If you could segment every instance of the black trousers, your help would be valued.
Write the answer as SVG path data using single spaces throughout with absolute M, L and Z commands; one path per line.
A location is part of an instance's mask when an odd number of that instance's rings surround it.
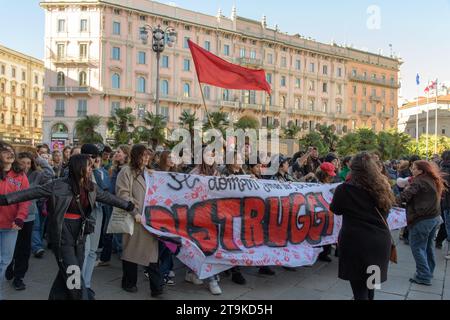
M 354 300 L 374 300 L 375 292 L 374 290 L 370 289 L 368 289 L 366 280 L 359 280 L 357 281 L 350 281 L 350 282 L 354 297 Z
M 23 228 L 18 232 L 18 236 L 15 248 L 13 260 L 8 267 L 6 271 L 7 274 L 11 274 L 16 279 L 24 279 L 25 275 L 28 270 L 29 264 L 29 260 L 31 253 L 31 240 L 34 222 L 33 221 L 29 222 L 25 222 Z
M 137 286 L 138 270 L 138 265 L 134 263 L 128 261 L 122 260 L 123 273 L 122 282 L 122 288 L 128 288 L 132 287 Z M 162 290 L 163 285 L 163 281 L 162 276 L 160 272 L 160 268 L 158 263 L 151 263 L 146 269 L 149 274 L 150 290 L 152 292 L 157 292 Z
M 56 279 L 55 279 L 49 295 L 49 300 L 89 300 L 94 298 L 89 296 L 88 290 L 86 289 L 82 275 L 82 271 L 85 254 L 85 246 L 86 236 L 80 239 L 81 224 L 81 220 L 73 220 L 65 219 L 62 231 L 61 246 L 58 250 L 56 244 L 51 244 L 57 261 L 59 269 Z
M 324 250 L 320 253 L 319 257 L 326 257 L 330 255 L 332 250 L 332 245 L 326 245 L 322 247 L 323 249 Z
M 441 224 L 441 225 L 436 238 L 436 244 L 438 244 L 442 245 L 442 244 L 446 239 L 447 241 L 447 236 L 446 225 L 445 223 Z M 445 222 L 445 217 L 443 213 L 441 216 Z

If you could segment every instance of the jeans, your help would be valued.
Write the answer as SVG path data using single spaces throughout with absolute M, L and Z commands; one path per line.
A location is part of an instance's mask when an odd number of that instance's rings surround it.
M 19 279 L 23 280 L 27 271 L 28 271 L 30 254 L 31 254 L 31 238 L 33 227 L 33 221 L 25 222 L 23 227 L 18 233 L 18 237 L 16 243 L 13 259 L 8 268 L 7 272 L 11 274 L 15 279 Z
M 18 231 L 14 230 L 4 229 L 0 229 L 0 301 L 3 300 L 3 283 L 5 280 L 5 273 L 7 268 L 13 259 L 16 242 L 18 234 Z
M 442 221 L 440 216 L 435 218 L 423 220 L 418 222 L 409 228 L 409 239 L 410 245 L 416 264 L 416 269 L 415 280 L 428 284 L 431 284 L 436 263 L 435 262 L 434 240 L 438 229 Z
M 110 206 L 105 206 L 103 207 L 104 217 L 104 221 L 102 233 L 101 237 L 103 245 L 103 249 L 100 257 L 100 261 L 105 262 L 109 262 L 111 259 L 113 244 L 113 240 L 114 234 L 107 234 L 107 230 L 108 226 L 112 213 L 112 207 Z
M 171 251 L 167 248 L 163 242 L 159 241 L 159 251 L 160 271 L 161 275 L 165 278 L 167 278 L 170 272 L 173 268 L 173 255 Z
M 46 217 L 42 216 L 39 212 L 35 214 L 35 219 L 33 227 L 32 235 L 31 246 L 32 253 L 36 253 L 38 250 L 43 249 L 43 238 L 44 228 L 46 220 Z
M 86 240 L 85 249 L 85 257 L 84 261 L 82 274 L 87 288 L 91 288 L 91 282 L 92 276 L 97 258 L 97 251 L 99 243 L 101 233 L 103 216 L 103 211 L 101 207 L 98 207 L 93 211 L 91 213 L 96 220 L 95 225 L 95 229 L 94 233 L 88 235 Z
M 62 230 L 61 241 L 61 246 L 59 249 L 54 243 L 52 247 L 58 264 L 59 270 L 56 278 L 52 286 L 49 296 L 49 300 L 89 300 L 90 298 L 84 282 L 83 276 L 80 274 L 84 259 L 85 253 L 84 247 L 86 239 L 86 235 L 82 238 L 80 237 L 81 225 L 81 219 L 73 220 L 65 219 Z M 80 279 L 75 279 L 77 274 L 81 276 Z M 79 287 L 75 281 L 74 280 L 79 282 Z
M 450 209 L 444 209 L 443 212 L 443 218 L 445 223 L 445 227 L 447 234 L 447 239 L 450 243 Z

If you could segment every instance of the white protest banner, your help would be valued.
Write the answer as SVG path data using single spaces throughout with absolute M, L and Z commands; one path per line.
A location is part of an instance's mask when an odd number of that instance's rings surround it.
M 272 265 L 292 267 L 311 265 L 315 263 L 323 245 L 336 243 L 342 223 L 342 217 L 334 215 L 329 209 L 334 190 L 340 184 L 328 185 L 297 183 L 281 183 L 269 180 L 258 180 L 246 177 L 208 177 L 162 172 L 146 173 L 147 191 L 144 206 L 144 225 L 149 232 L 168 239 L 172 239 L 182 245 L 177 257 L 202 279 L 215 275 L 234 266 L 268 266 Z M 388 221 L 392 230 L 406 226 L 405 210 L 396 209 L 391 212 Z

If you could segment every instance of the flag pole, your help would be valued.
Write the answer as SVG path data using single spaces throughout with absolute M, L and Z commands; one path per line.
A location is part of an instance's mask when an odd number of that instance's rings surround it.
M 426 159 L 429 160 L 428 150 L 429 144 L 429 87 L 428 88 L 427 93 L 427 97 L 426 114 Z M 428 81 L 428 87 L 429 85 L 429 83 Z
M 206 114 L 211 127 L 213 129 L 215 128 L 213 124 L 209 113 L 207 108 L 205 99 L 202 85 L 197 74 L 197 80 L 200 88 L 203 104 L 203 105 L 205 109 Z
M 434 154 L 437 154 L 438 138 L 438 101 L 438 83 L 438 79 L 436 79 L 436 102 L 435 119 L 435 143 Z
M 419 150 L 419 85 L 417 85 L 417 94 L 416 111 L 416 136 L 417 150 Z

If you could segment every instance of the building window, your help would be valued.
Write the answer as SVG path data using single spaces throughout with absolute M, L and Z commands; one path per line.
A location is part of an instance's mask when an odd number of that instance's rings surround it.
M 315 64 L 314 63 L 310 63 L 309 72 L 313 72 L 311 73 L 315 72 Z
M 296 88 L 300 88 L 301 84 L 301 79 L 300 78 L 296 78 L 296 80 L 295 84 L 296 82 L 295 86 Z
M 3 83 L 1 83 L 0 87 L 0 91 L 1 93 L 5 93 L 5 84 Z
M 79 73 L 79 86 L 82 87 L 88 86 L 87 85 L 87 75 L 85 71 L 83 71 Z
M 352 106 L 352 112 L 355 113 L 356 113 L 357 109 L 357 102 L 355 101 L 353 101 Z
M 1 65 L 1 74 L 4 75 L 5 75 L 5 65 Z
M 300 60 L 296 60 L 296 70 L 301 70 L 301 61 Z
M 12 117 L 11 124 L 14 125 L 15 125 L 16 121 L 15 122 L 15 117 L 13 114 Z
M 325 100 L 323 103 L 323 110 L 322 111 L 326 113 L 328 112 L 328 104 Z
M 38 128 L 38 120 L 36 119 L 34 119 L 34 127 L 37 128 Z
M 138 54 L 138 64 L 146 64 L 146 52 L 144 52 L 140 51 Z
M 250 58 L 252 59 L 256 59 L 256 51 L 254 50 L 253 49 L 250 53 Z
M 394 117 L 395 113 L 395 111 L 394 107 L 390 107 L 390 113 L 391 117 Z
M 58 44 L 57 47 L 57 55 L 58 59 L 64 58 L 65 56 L 65 45 L 63 44 Z
M 309 102 L 309 109 L 310 111 L 314 111 L 314 107 L 315 103 L 314 99 L 310 99 Z
M 55 116 L 58 117 L 64 117 L 65 113 L 65 100 L 59 99 L 56 100 Z
M 245 48 L 241 48 L 240 51 L 240 57 L 243 58 L 246 56 L 246 49 Z
M 58 72 L 57 77 L 57 86 L 60 87 L 64 87 L 65 85 L 65 76 L 63 72 Z
M 445 135 L 446 133 L 446 129 L 442 129 L 442 135 Z
M 120 75 L 116 73 L 115 72 L 112 76 L 112 88 L 115 89 L 120 89 Z
M 22 81 L 26 81 L 26 75 L 25 71 L 22 71 Z
M 113 22 L 113 35 L 120 35 L 121 31 L 121 24 L 118 22 Z
M 80 58 L 82 59 L 86 59 L 87 57 L 87 44 L 80 44 L 79 46 L 79 50 Z
M 26 93 L 25 94 L 25 90 L 23 87 L 21 90 L 21 96 L 24 97 L 25 97 Z
M 273 54 L 268 54 L 268 62 L 269 64 L 273 64 Z
M 337 85 L 338 89 L 338 94 L 341 95 L 342 95 L 342 84 L 339 84 Z
M 37 75 L 35 75 L 34 78 L 34 82 L 37 86 L 38 84 L 38 80 L 39 80 Z
M 58 22 L 58 32 L 65 32 L 65 20 L 63 19 L 59 19 Z
M 169 112 L 169 108 L 167 107 L 161 107 L 160 110 L 162 116 L 164 116 L 166 121 L 169 122 L 170 120 Z
M 286 96 L 280 96 L 280 105 L 282 108 L 286 108 Z
M 189 46 L 188 41 L 191 39 L 188 37 L 184 37 L 184 42 L 183 46 L 185 49 L 189 49 Z
M 87 19 L 81 19 L 80 22 L 80 32 L 87 32 L 87 21 L 88 23 Z
M 161 94 L 164 96 L 168 96 L 169 94 L 169 81 L 167 80 L 162 80 L 161 83 Z
M 111 105 L 111 115 L 114 116 L 116 115 L 116 111 L 120 109 L 121 105 L 120 107 L 120 102 L 112 102 Z
M 190 71 L 190 60 L 188 59 L 184 59 L 184 63 L 183 66 L 184 66 L 183 70 L 186 71 Z
M 138 112 L 138 117 L 139 119 L 143 119 L 145 117 L 146 105 L 144 104 L 138 104 L 137 108 Z
M 13 85 L 11 87 L 11 95 L 15 96 L 16 94 L 16 87 L 17 86 Z
M 365 87 L 363 87 L 363 96 L 367 96 L 367 88 Z
M 338 113 L 342 113 L 342 104 L 340 103 L 338 103 L 336 107 L 336 112 Z
M 16 69 L 15 68 L 11 68 L 11 74 L 12 78 L 15 78 L 16 76 Z
M 77 111 L 78 117 L 86 117 L 87 115 L 87 100 L 78 100 L 78 109 Z
M 205 50 L 210 51 L 211 51 L 211 45 L 210 41 L 206 41 L 205 40 L 204 45 Z
M 169 56 L 163 56 L 162 59 L 162 68 L 169 68 Z
M 211 96 L 211 91 L 209 86 L 204 86 L 203 90 L 204 92 L 204 96 L 206 100 L 210 100 Z
M 286 57 L 282 57 L 281 60 L 281 67 L 286 68 L 287 66 L 287 61 Z
M 295 98 L 294 103 L 294 108 L 299 109 L 300 109 L 300 98 Z
M 268 73 L 266 75 L 266 79 L 269 84 L 272 84 L 272 74 Z
M 377 130 L 376 129 L 376 123 L 373 121 L 372 120 L 371 126 L 373 131 Z
M 225 56 L 229 56 L 230 54 L 230 46 L 228 45 L 224 45 L 224 54 Z
M 286 76 L 282 76 L 281 79 L 281 85 L 282 87 L 286 87 Z
M 372 105 L 372 113 L 376 113 L 376 105 L 374 102 Z
M 328 67 L 329 66 L 325 65 L 323 67 L 323 75 L 328 75 Z
M 230 91 L 228 89 L 224 89 L 222 95 L 223 100 L 226 101 L 230 101 Z
M 356 95 L 357 93 L 357 86 L 353 86 L 353 94 Z
M 337 71 L 337 75 L 338 77 L 342 77 L 342 68 L 338 68 Z
M 190 97 L 191 95 L 190 89 L 190 85 L 187 83 L 185 83 L 183 87 L 183 91 L 184 97 Z
M 311 80 L 309 83 L 309 89 L 310 91 L 314 91 L 315 89 L 315 82 Z
M 327 93 L 328 91 L 328 86 L 327 88 L 328 84 L 327 83 L 323 83 L 323 91 L 322 89 L 323 93 Z
M 355 77 L 357 76 L 357 71 L 358 70 L 354 69 L 352 71 L 352 76 Z
M 120 60 L 120 48 L 118 47 L 113 47 L 112 50 L 112 59 L 115 60 Z
M 145 93 L 146 91 L 146 81 L 144 77 L 139 77 L 138 80 L 138 90 L 136 90 L 140 93 Z

